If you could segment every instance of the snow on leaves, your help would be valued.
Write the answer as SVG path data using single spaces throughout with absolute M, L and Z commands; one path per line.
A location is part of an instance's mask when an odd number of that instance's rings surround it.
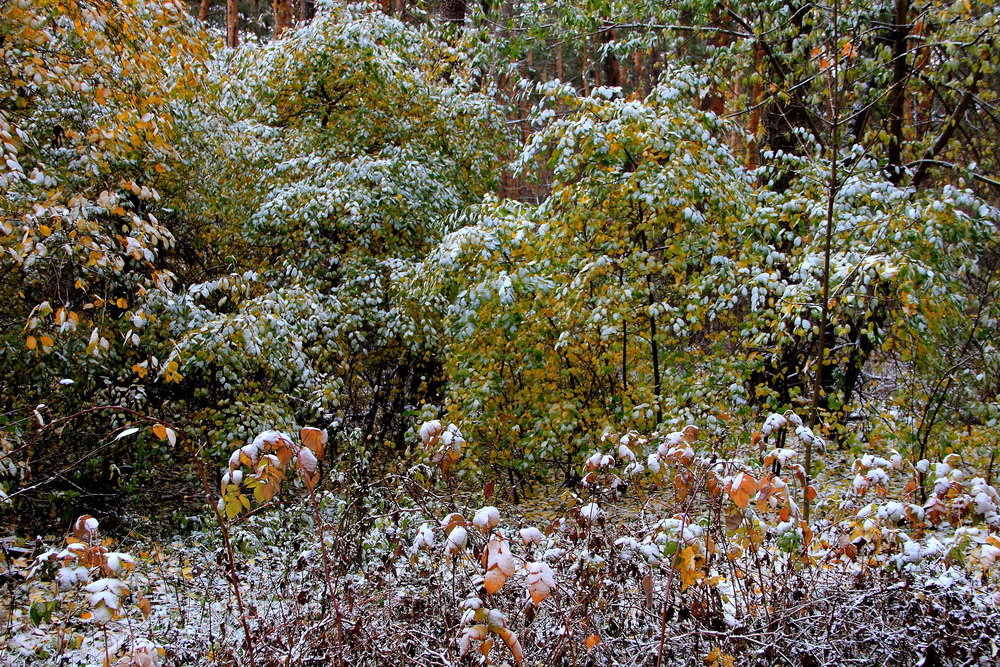
M 306 426 L 300 432 L 300 444 L 295 444 L 287 434 L 276 431 L 266 431 L 258 435 L 252 442 L 233 451 L 229 458 L 227 472 L 222 476 L 218 509 L 228 519 L 232 519 L 251 508 L 251 502 L 245 491 L 250 491 L 258 504 L 268 503 L 277 493 L 286 477 L 287 470 L 290 466 L 302 481 L 308 491 L 313 491 L 320 480 L 319 464 L 324 454 L 328 436 L 326 431 Z

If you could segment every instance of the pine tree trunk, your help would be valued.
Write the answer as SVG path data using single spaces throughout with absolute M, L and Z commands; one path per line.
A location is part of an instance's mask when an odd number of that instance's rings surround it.
M 199 8 L 198 20 L 203 23 L 207 21 L 208 11 L 209 10 L 210 0 L 201 0 Z
M 279 39 L 285 31 L 292 26 L 292 18 L 293 14 L 292 9 L 291 0 L 272 0 L 272 6 L 274 22 L 274 39 Z
M 239 43 L 239 17 L 237 4 L 237 0 L 227 0 L 226 20 L 227 26 L 227 30 L 226 45 L 230 48 L 236 48 Z

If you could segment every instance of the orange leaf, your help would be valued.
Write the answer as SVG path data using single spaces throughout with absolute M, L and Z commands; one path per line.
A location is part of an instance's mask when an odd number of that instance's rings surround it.
M 152 430 L 155 436 L 162 440 L 167 440 L 167 428 L 162 424 L 157 424 L 153 426 Z
M 753 493 L 759 489 L 759 484 L 752 476 L 746 473 L 740 473 L 734 481 L 733 484 L 738 487 L 746 493 L 749 494 Z
M 508 577 L 498 568 L 494 568 L 485 573 L 483 585 L 488 594 L 495 594 L 504 584 Z
M 592 651 L 594 647 L 601 643 L 601 638 L 596 634 L 592 634 L 587 636 L 584 642 L 586 648 L 588 652 Z
M 519 641 L 517 634 L 506 628 L 499 628 L 494 631 L 500 636 L 511 651 L 513 657 L 518 666 L 522 663 L 524 658 L 523 654 L 523 650 Z

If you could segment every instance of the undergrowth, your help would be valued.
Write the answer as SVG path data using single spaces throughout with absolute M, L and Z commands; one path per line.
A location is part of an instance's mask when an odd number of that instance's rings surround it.
M 424 457 L 396 475 L 377 481 L 367 478 L 363 463 L 351 470 L 332 465 L 319 481 L 326 440 L 324 432 L 305 428 L 298 439 L 271 430 L 233 453 L 212 501 L 218 525 L 173 544 L 137 545 L 127 554 L 101 535 L 95 518 L 80 517 L 61 544 L 8 540 L 2 616 L 6 663 L 157 665 L 162 664 L 592 664 L 820 665 L 829 664 L 996 664 L 1000 601 L 996 561 L 1000 554 L 998 492 L 954 453 L 941 461 L 908 462 L 895 451 L 864 455 L 853 463 L 853 482 L 813 488 L 798 458 L 804 443 L 823 444 L 793 413 L 770 415 L 748 443 L 726 443 L 736 455 L 721 457 L 700 441 L 695 425 L 674 433 L 616 434 L 586 461 L 580 485 L 556 500 L 550 518 L 533 526 L 517 518 L 517 507 L 496 507 L 491 485 L 475 492 L 458 493 L 448 479 L 467 445 L 457 428 L 432 420 L 419 429 Z M 813 503 L 812 521 L 806 524 L 799 509 L 806 494 Z M 156 424 L 156 436 L 177 439 L 175 430 Z

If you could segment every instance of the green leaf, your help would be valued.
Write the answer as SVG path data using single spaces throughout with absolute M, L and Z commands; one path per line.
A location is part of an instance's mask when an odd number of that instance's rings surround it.
M 56 601 L 40 601 L 32 604 L 29 610 L 29 616 L 33 624 L 37 626 L 44 622 L 49 623 L 56 606 Z

